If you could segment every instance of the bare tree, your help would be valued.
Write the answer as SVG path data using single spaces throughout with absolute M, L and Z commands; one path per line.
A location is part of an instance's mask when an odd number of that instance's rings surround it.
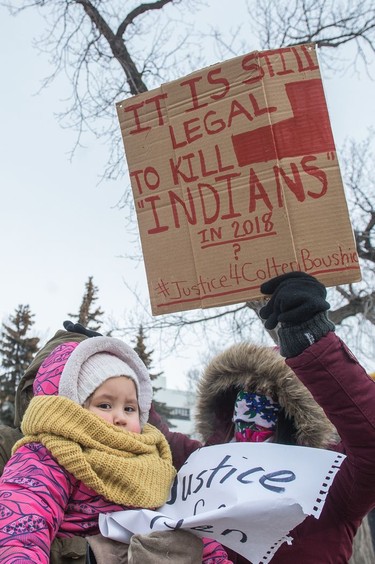
M 69 127 L 77 132 L 76 142 L 72 149 L 72 155 L 80 145 L 88 132 L 105 142 L 110 152 L 104 178 L 114 178 L 125 171 L 122 143 L 115 113 L 115 101 L 146 91 L 165 81 L 177 76 L 176 71 L 187 72 L 196 61 L 191 61 L 193 52 L 191 41 L 192 27 L 183 23 L 184 14 L 198 9 L 202 0 L 158 0 L 143 3 L 114 0 L 13 0 L 0 2 L 0 4 L 8 7 L 14 16 L 28 9 L 38 10 L 45 21 L 46 32 L 35 41 L 35 47 L 48 57 L 53 72 L 42 81 L 42 88 L 47 87 L 61 72 L 67 76 L 71 91 L 66 108 L 56 114 L 63 127 Z
M 341 160 L 345 184 L 347 191 L 348 203 L 350 208 L 357 248 L 361 264 L 363 279 L 361 284 L 352 285 L 336 288 L 337 294 L 340 298 L 336 305 L 340 304 L 331 314 L 332 319 L 336 324 L 341 324 L 350 317 L 360 314 L 369 322 L 375 326 L 375 292 L 374 288 L 375 272 L 375 182 L 373 174 L 375 163 L 375 156 L 372 151 L 374 143 L 374 133 L 370 133 L 367 139 L 361 142 L 357 142 L 353 140 L 348 141 L 342 152 Z
M 109 178 L 125 172 L 121 138 L 115 114 L 115 101 L 143 92 L 205 64 L 203 45 L 207 39 L 213 40 L 222 59 L 258 48 L 275 48 L 314 41 L 326 51 L 326 64 L 340 61 L 336 49 L 348 43 L 356 43 L 356 56 L 366 64 L 375 52 L 375 7 L 372 0 L 296 0 L 292 2 L 269 0 L 247 1 L 249 19 L 232 32 L 213 30 L 209 34 L 199 16 L 199 9 L 206 3 L 200 0 L 158 0 L 142 3 L 135 1 L 125 3 L 119 0 L 0 0 L 0 5 L 7 6 L 14 16 L 28 9 L 38 10 L 45 20 L 46 32 L 35 43 L 35 47 L 47 55 L 53 72 L 43 80 L 43 86 L 48 86 L 61 72 L 67 76 L 71 89 L 69 104 L 58 116 L 62 124 L 78 131 L 73 153 L 80 144 L 84 135 L 88 131 L 108 142 L 110 153 L 104 176 Z M 196 21 L 188 17 L 191 13 L 196 14 Z
M 373 0 L 247 0 L 248 22 L 239 22 L 237 30 L 207 30 L 199 19 L 199 8 L 205 4 L 199 0 L 156 0 L 144 3 L 113 0 L 0 0 L 16 15 L 27 9 L 38 10 L 46 22 L 46 34 L 36 42 L 36 47 L 47 53 L 53 71 L 44 81 L 43 86 L 48 86 L 61 71 L 66 74 L 71 87 L 70 103 L 59 117 L 63 125 L 77 129 L 77 141 L 73 151 L 78 147 L 84 134 L 88 131 L 108 142 L 111 152 L 104 176 L 110 178 L 124 172 L 124 157 L 114 107 L 116 101 L 160 85 L 160 83 L 181 76 L 205 63 L 203 46 L 205 41 L 213 41 L 221 59 L 258 48 L 275 48 L 314 41 L 321 47 L 323 64 L 338 70 L 349 64 L 367 66 L 375 56 L 375 5 Z M 344 173 L 351 199 L 351 212 L 365 282 L 354 287 L 338 287 L 332 297 L 334 322 L 346 328 L 357 315 L 371 325 L 375 324 L 373 280 L 374 266 L 374 182 L 364 171 L 371 168 L 369 148 L 351 143 L 344 157 Z M 254 304 L 248 303 L 229 308 L 184 314 L 142 321 L 144 328 L 172 328 L 180 339 L 185 328 L 198 328 L 215 326 L 223 337 L 225 327 L 227 332 L 239 334 L 251 323 L 260 323 L 253 312 Z M 129 186 L 123 201 L 124 214 L 135 224 Z M 349 44 L 355 46 L 355 56 L 345 62 L 343 47 Z M 196 13 L 195 21 L 189 16 Z M 131 328 L 136 332 L 138 325 Z
M 373 2 L 364 0 L 355 1 L 347 0 L 327 0 L 323 1 L 307 0 L 295 0 L 291 2 L 275 2 L 271 0 L 261 0 L 254 4 L 255 12 L 253 16 L 255 28 L 257 29 L 262 48 L 271 48 L 314 42 L 321 47 L 334 49 L 354 41 L 357 47 L 357 55 L 362 58 L 364 63 L 368 65 L 369 59 L 374 53 L 375 15 L 375 8 Z

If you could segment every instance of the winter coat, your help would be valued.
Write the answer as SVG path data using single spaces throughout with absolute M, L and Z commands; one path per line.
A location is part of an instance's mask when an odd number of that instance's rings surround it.
M 43 361 L 59 344 L 69 341 L 80 342 L 87 338 L 85 335 L 59 330 L 36 355 L 33 361 L 27 369 L 17 388 L 15 400 L 15 416 L 14 427 L 4 426 L 0 426 L 0 476 L 6 464 L 11 456 L 11 452 L 14 445 L 22 436 L 20 426 L 23 415 L 33 394 L 32 390 L 34 379 L 39 368 Z M 50 564 L 85 564 L 86 560 L 87 542 L 83 537 L 73 536 L 68 538 L 55 538 L 51 546 L 50 559 Z
M 239 389 L 270 395 L 279 402 L 285 413 L 294 423 L 296 444 L 322 448 L 332 448 L 347 455 L 330 489 L 320 518 L 308 517 L 289 534 L 294 538 L 292 545 L 283 543 L 272 560 L 273 564 L 309 563 L 339 564 L 348 562 L 351 555 L 353 538 L 362 520 L 375 504 L 375 385 L 343 342 L 332 331 L 298 356 L 284 361 L 275 351 L 248 345 L 234 346 L 214 359 L 208 367 L 200 384 L 197 406 L 197 428 L 207 445 L 218 442 L 230 430 L 234 398 Z M 330 445 L 335 428 L 341 439 L 334 446 Z M 231 559 L 238 564 L 247 561 L 241 557 L 230 554 Z
M 196 427 L 206 445 L 228 442 L 233 436 L 232 419 L 235 396 L 240 389 L 272 396 L 282 406 L 281 419 L 283 423 L 277 431 L 278 442 L 289 444 L 288 436 L 293 435 L 294 444 L 319 448 L 330 448 L 347 456 L 334 480 L 319 519 L 309 516 L 290 533 L 294 543 L 281 545 L 272 560 L 272 564 L 343 564 L 350 561 L 353 539 L 362 520 L 375 504 L 375 385 L 347 347 L 334 333 L 332 331 L 298 356 L 285 360 L 273 349 L 244 343 L 232 346 L 209 363 L 200 381 L 197 394 Z M 175 462 L 183 464 L 182 459 L 188 455 L 190 439 L 182 436 L 175 437 L 164 428 L 171 446 Z M 248 563 L 246 559 L 228 550 L 229 558 L 236 564 Z M 365 555 L 369 553 L 373 555 L 372 546 L 358 546 L 358 552 Z M 355 559 L 356 564 L 370 564 L 371 560 Z M 198 447 L 194 440 L 191 444 L 191 452 Z M 153 413 L 150 421 L 157 424 Z
M 55 536 L 62 538 L 74 536 L 87 536 L 99 533 L 98 522 L 99 513 L 123 510 L 127 507 L 110 502 L 80 481 L 59 465 L 44 446 L 38 443 L 27 443 L 19 448 L 5 467 L 1 479 L 1 505 L 2 525 L 0 529 L 0 559 L 2 564 L 11 564 L 25 560 L 39 564 L 47 564 L 50 560 L 51 543 Z M 63 368 L 70 354 L 60 350 L 64 345 L 71 353 L 72 347 L 65 343 L 54 350 L 48 357 L 48 362 L 57 366 L 49 376 L 48 387 L 57 389 Z M 34 383 L 34 388 L 39 384 L 37 372 Z M 27 536 L 32 535 L 29 547 Z M 7 548 L 1 548 L 4 544 Z

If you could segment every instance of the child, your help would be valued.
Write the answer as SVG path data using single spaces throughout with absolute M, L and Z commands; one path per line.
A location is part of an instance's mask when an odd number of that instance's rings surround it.
M 17 387 L 15 395 L 15 412 L 13 426 L 0 425 L 0 477 L 3 472 L 5 466 L 11 457 L 12 449 L 16 442 L 23 436 L 20 427 L 24 414 L 33 395 L 33 383 L 36 375 L 42 363 L 56 347 L 64 342 L 80 342 L 90 337 L 94 336 L 92 331 L 88 330 L 78 323 L 66 322 L 68 326 L 64 326 L 66 330 L 58 330 L 44 346 L 38 351 L 25 371 Z M 62 538 L 57 536 L 52 543 L 50 555 L 50 564 L 87 564 L 87 542 L 84 537 L 76 536 Z
M 17 442 L 0 480 L 0 509 L 2 518 L 0 532 L 0 561 L 4 564 L 20 564 L 24 562 L 48 563 L 51 543 L 55 536 L 68 537 L 75 535 L 87 537 L 98 533 L 98 514 L 138 507 L 154 509 L 164 504 L 167 499 L 175 473 L 168 444 L 161 432 L 147 422 L 152 398 L 152 385 L 147 370 L 133 349 L 117 339 L 97 336 L 79 342 L 67 341 L 55 347 L 40 366 L 33 384 L 34 395 L 24 415 L 21 427 L 24 437 Z

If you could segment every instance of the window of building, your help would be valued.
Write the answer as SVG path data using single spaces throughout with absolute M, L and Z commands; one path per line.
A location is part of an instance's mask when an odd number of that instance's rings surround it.
M 176 419 L 190 420 L 190 409 L 188 408 L 175 407 L 171 408 L 171 413 L 170 417 Z

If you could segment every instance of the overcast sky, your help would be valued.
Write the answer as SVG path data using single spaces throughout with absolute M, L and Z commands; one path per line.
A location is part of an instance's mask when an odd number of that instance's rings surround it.
M 132 296 L 123 283 L 125 278 L 131 285 L 137 284 L 140 294 L 148 297 L 144 267 L 120 258 L 132 243 L 125 230 L 122 212 L 116 207 L 128 180 L 98 184 L 98 179 L 107 155 L 105 147 L 93 140 L 87 148 L 79 150 L 72 162 L 67 158 L 75 138 L 73 131 L 61 128 L 53 114 L 63 109 L 62 100 L 67 92 L 64 77 L 60 77 L 51 87 L 36 96 L 41 80 L 50 70 L 44 57 L 33 48 L 31 40 L 43 30 L 43 20 L 36 12 L 30 11 L 14 19 L 2 8 L 0 15 L 0 47 L 2 55 L 1 122 L 1 189 L 0 224 L 2 242 L 0 246 L 1 281 L 0 306 L 0 320 L 4 322 L 19 304 L 28 304 L 35 315 L 35 326 L 42 341 L 59 328 L 69 312 L 77 312 L 83 295 L 85 282 L 91 274 L 99 290 L 99 303 L 106 315 L 118 319 L 133 306 Z M 374 102 L 375 84 L 362 73 L 359 77 L 349 74 L 329 78 L 323 68 L 323 77 L 336 145 L 340 146 L 348 135 L 363 140 L 369 126 L 375 126 Z M 227 0 L 214 0 L 201 16 L 214 25 L 229 26 L 236 22 L 232 8 L 226 12 Z M 165 361 L 160 366 L 168 380 L 173 377 L 173 365 Z M 237 0 L 238 10 L 246 4 Z M 217 62 L 213 56 L 209 63 Z

